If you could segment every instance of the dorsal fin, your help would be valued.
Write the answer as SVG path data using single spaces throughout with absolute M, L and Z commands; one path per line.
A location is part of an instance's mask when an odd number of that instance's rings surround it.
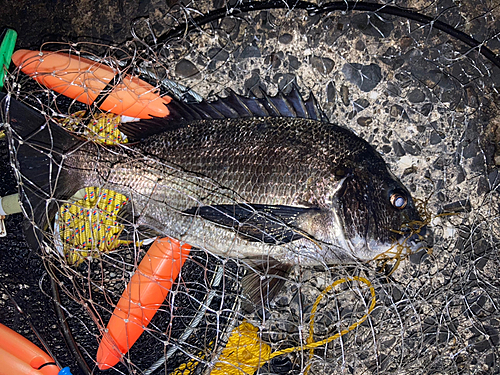
M 213 102 L 205 101 L 188 104 L 178 100 L 173 100 L 167 105 L 170 113 L 166 118 L 156 118 L 121 124 L 119 129 L 132 140 L 138 140 L 154 134 L 176 130 L 198 120 L 222 119 L 227 118 L 270 117 L 285 117 L 310 119 L 325 122 L 329 121 L 319 106 L 313 94 L 311 92 L 307 100 L 303 99 L 295 84 L 288 94 L 279 93 L 275 96 L 269 96 L 261 89 L 262 98 L 239 95 L 228 89 L 229 95 L 223 98 L 219 97 Z

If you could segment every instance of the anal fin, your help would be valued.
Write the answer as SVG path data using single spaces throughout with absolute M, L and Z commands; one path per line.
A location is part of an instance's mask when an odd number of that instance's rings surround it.
M 248 258 L 244 260 L 248 268 L 248 272 L 243 278 L 242 282 L 243 294 L 247 297 L 254 308 L 264 307 L 268 305 L 282 289 L 293 265 L 280 262 L 273 258 L 269 257 L 255 257 L 253 258 Z

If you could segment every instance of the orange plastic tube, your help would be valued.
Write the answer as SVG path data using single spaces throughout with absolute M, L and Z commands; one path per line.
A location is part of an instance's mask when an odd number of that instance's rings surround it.
M 0 375 L 56 375 L 60 372 L 59 368 L 51 357 L 31 342 L 19 334 L 2 324 L 0 324 Z
M 190 252 L 191 246 L 187 244 L 180 245 L 179 241 L 169 238 L 162 238 L 154 241 L 123 293 L 111 317 L 98 349 L 96 361 L 100 370 L 106 370 L 117 364 L 133 345 L 140 336 L 164 301 Z
M 18 50 L 12 56 L 13 63 L 20 68 L 22 72 L 30 76 L 43 85 L 68 97 L 89 105 L 93 103 L 100 94 L 119 72 L 111 67 L 88 59 L 66 53 L 42 51 Z M 166 106 L 172 99 L 168 96 L 160 97 L 156 88 L 136 77 L 124 75 L 110 91 L 100 106 L 102 110 L 111 112 L 115 114 L 148 120 L 151 116 L 160 117 L 168 116 L 169 112 Z

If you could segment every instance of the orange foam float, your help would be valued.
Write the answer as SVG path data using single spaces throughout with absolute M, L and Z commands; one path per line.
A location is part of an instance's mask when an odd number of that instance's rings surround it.
M 172 99 L 168 96 L 161 97 L 156 88 L 137 77 L 129 75 L 120 75 L 119 70 L 98 62 L 68 53 L 25 50 L 17 50 L 12 56 L 12 61 L 24 73 L 28 75 L 44 86 L 68 97 L 89 105 L 95 102 L 99 97 L 99 109 L 119 115 L 142 119 L 148 119 L 152 117 L 165 117 L 170 113 L 166 106 Z
M 96 359 L 99 369 L 106 370 L 117 364 L 133 345 L 140 336 L 164 301 L 190 252 L 191 246 L 187 244 L 181 245 L 179 241 L 171 238 L 162 238 L 154 241 L 132 277 L 115 308 L 99 346 Z
M 62 372 L 55 362 L 53 358 L 48 355 L 34 344 L 16 332 L 0 323 L 0 375 L 56 375 Z

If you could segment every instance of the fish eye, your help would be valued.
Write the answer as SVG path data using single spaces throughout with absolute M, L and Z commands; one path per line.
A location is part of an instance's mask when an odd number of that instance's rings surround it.
M 392 193 L 390 197 L 390 201 L 393 206 L 398 209 L 404 209 L 406 206 L 408 202 L 408 200 L 406 196 L 400 193 Z

